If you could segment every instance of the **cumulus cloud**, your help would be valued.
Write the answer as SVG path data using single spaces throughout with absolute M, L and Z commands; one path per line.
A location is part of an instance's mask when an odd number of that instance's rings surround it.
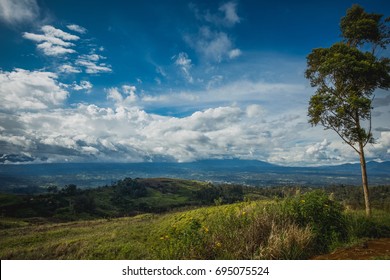
M 74 161 L 91 160 L 98 156 L 99 160 L 120 161 L 142 161 L 154 158 L 168 158 L 180 161 L 188 161 L 213 156 L 221 156 L 232 153 L 238 155 L 247 154 L 250 146 L 258 145 L 259 141 L 250 135 L 249 129 L 244 126 L 257 121 L 247 118 L 245 111 L 237 107 L 222 107 L 196 112 L 190 116 L 181 118 L 167 117 L 149 114 L 139 108 L 118 106 L 114 109 L 99 107 L 95 105 L 81 105 L 73 109 L 61 109 L 44 112 L 33 112 L 13 116 L 20 127 L 6 126 L 2 132 L 3 137 L 0 141 L 12 140 L 7 144 L 28 153 L 37 158 L 47 157 L 51 160 L 67 158 Z M 120 89 L 110 89 L 109 94 L 118 101 L 124 101 L 118 96 L 126 92 L 131 94 L 135 90 L 131 85 Z M 0 120 L 7 124 L 10 120 L 0 113 Z
M 75 81 L 72 85 L 72 89 L 77 91 L 84 90 L 87 92 L 91 92 L 91 91 L 93 87 L 93 85 L 88 81 L 81 81 L 78 85 Z
M 87 29 L 83 27 L 76 24 L 69 24 L 71 25 L 67 25 L 67 27 L 69 30 L 77 32 L 81 34 L 85 34 L 87 31 Z
M 76 45 L 70 41 L 76 41 L 80 39 L 78 36 L 68 33 L 49 25 L 46 25 L 41 27 L 43 34 L 39 34 L 26 32 L 23 33 L 23 37 L 26 39 L 31 40 L 37 43 L 37 48 L 41 50 L 45 55 L 50 56 L 59 56 L 76 52 L 72 47 Z
M 32 71 L 20 69 L 16 69 L 10 72 L 0 71 L 0 104 L 2 110 L 31 110 L 52 108 L 60 105 L 68 97 L 68 92 L 61 87 L 57 81 L 57 74 L 50 72 L 46 72 Z
M 12 0 L 0 0 L 0 20 L 8 24 L 13 25 L 31 22 L 35 20 L 39 17 L 39 7 L 36 0 L 20 0 L 16 1 Z
M 375 159 L 386 160 L 390 160 L 390 131 L 382 131 L 379 137 L 374 145 L 368 147 L 369 156 L 373 157 Z
M 334 154 L 338 151 L 332 150 L 330 148 L 331 142 L 330 142 L 326 139 L 325 138 L 322 142 L 311 145 L 306 149 L 305 154 L 307 157 L 315 159 L 321 161 L 325 161 L 336 160 L 340 158 Z
M 0 153 L 6 153 L 10 151 L 21 151 L 35 158 L 46 158 L 50 161 L 121 161 L 147 161 L 157 159 L 167 159 L 183 162 L 206 158 L 215 158 L 236 157 L 246 159 L 266 160 L 274 163 L 294 165 L 345 162 L 357 157 L 354 152 L 340 142 L 325 140 L 316 143 L 316 128 L 312 128 L 300 114 L 293 115 L 285 114 L 269 117 L 264 107 L 255 104 L 239 107 L 233 105 L 199 110 L 188 116 L 180 117 L 164 116 L 148 113 L 136 106 L 124 106 L 123 103 L 134 101 L 136 89 L 133 85 L 125 85 L 121 87 L 106 89 L 107 97 L 114 101 L 115 105 L 113 108 L 94 105 L 80 104 L 72 108 L 38 111 L 30 111 L 23 114 L 10 115 L 0 112 L 1 132 L 0 143 Z M 390 153 L 390 133 L 382 132 L 380 143 L 376 148 L 376 154 Z
M 107 95 L 107 99 L 113 100 L 117 107 L 118 106 L 123 106 L 125 107 L 134 105 L 138 98 L 135 92 L 136 92 L 136 88 L 135 86 L 127 85 L 123 85 L 120 90 L 116 87 L 114 87 L 106 89 Z

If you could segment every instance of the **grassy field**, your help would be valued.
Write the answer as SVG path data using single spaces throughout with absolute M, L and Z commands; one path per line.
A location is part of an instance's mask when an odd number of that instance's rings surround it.
M 368 238 L 390 237 L 390 212 L 383 210 L 374 210 L 372 219 L 367 219 L 361 210 L 348 210 L 323 191 L 312 191 L 282 199 L 267 199 L 242 202 L 225 205 L 205 206 L 190 210 L 181 210 L 160 214 L 142 214 L 130 217 L 99 219 L 58 223 L 47 223 L 39 224 L 15 218 L 1 218 L 2 229 L 0 231 L 0 259 L 7 259 L 308 259 L 315 255 L 328 252 L 338 247 L 347 246 Z

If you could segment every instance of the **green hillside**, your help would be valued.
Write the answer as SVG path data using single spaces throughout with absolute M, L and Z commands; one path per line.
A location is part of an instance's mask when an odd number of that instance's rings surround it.
M 143 213 L 161 213 L 184 207 L 195 207 L 207 205 L 238 202 L 248 198 L 258 198 L 260 195 L 257 188 L 249 188 L 238 185 L 215 185 L 203 182 L 185 180 L 160 178 L 154 179 L 135 179 L 127 178 L 109 186 L 104 186 L 92 189 L 80 189 L 75 185 L 68 185 L 60 189 L 56 187 L 51 187 L 43 194 L 28 195 L 0 194 L 0 213 L 5 217 L 22 218 L 28 222 L 41 221 L 59 222 L 100 218 L 110 218 L 128 216 L 132 216 Z M 0 223 L 0 227 L 6 227 L 5 223 Z
M 47 223 L 39 224 L 27 219 L 4 217 L 0 219 L 4 228 L 0 230 L 0 259 L 6 259 L 306 259 L 318 254 L 328 252 L 337 247 L 353 244 L 367 238 L 390 237 L 390 216 L 388 211 L 376 209 L 372 219 L 367 219 L 361 210 L 345 210 L 342 205 L 323 191 L 316 190 L 282 199 L 266 199 L 215 206 L 202 206 L 195 209 L 181 210 L 160 214 L 141 214 L 131 217 L 97 219 L 62 223 Z
M 283 187 L 275 188 L 255 188 L 236 185 L 214 185 L 209 183 L 174 179 L 133 179 L 127 178 L 112 185 L 94 189 L 80 190 L 74 185 L 68 185 L 61 189 L 51 188 L 45 194 L 27 195 L 0 194 L 0 259 L 307 259 L 317 254 L 326 253 L 337 247 L 350 245 L 368 238 L 390 237 L 390 187 L 373 187 L 371 193 L 374 212 L 371 220 L 365 217 L 359 188 L 342 186 L 321 189 Z

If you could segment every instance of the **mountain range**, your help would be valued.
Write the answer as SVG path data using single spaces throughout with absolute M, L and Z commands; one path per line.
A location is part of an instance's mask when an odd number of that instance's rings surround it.
M 157 177 L 178 178 L 203 181 L 210 181 L 216 183 L 232 183 L 264 187 L 289 185 L 316 186 L 339 185 L 361 185 L 360 164 L 347 164 L 332 166 L 308 167 L 289 167 L 276 165 L 261 161 L 251 160 L 226 159 L 224 160 L 206 160 L 184 163 L 163 162 L 145 163 L 62 163 L 40 164 L 0 164 L 0 191 L 9 191 L 14 189 L 51 186 L 56 185 L 61 187 L 68 184 L 75 184 L 81 188 L 85 188 L 109 185 L 123 178 L 153 178 Z M 390 162 L 367 162 L 367 168 L 370 185 L 390 185 Z

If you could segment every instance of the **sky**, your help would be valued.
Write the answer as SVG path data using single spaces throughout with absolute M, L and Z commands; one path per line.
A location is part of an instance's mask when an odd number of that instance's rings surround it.
M 308 166 L 340 164 L 359 161 L 357 153 L 340 139 L 335 132 L 309 125 L 307 114 L 308 101 L 315 91 L 304 77 L 307 56 L 314 48 L 328 47 L 341 40 L 339 25 L 340 19 L 355 2 L 368 11 L 390 16 L 390 2 L 386 0 L 266 1 L 258 0 L 209 1 L 148 0 L 144 1 L 0 0 L 0 162 L 6 162 L 10 155 L 17 155 L 35 163 L 50 162 L 186 162 L 207 159 L 237 159 L 259 160 L 287 166 Z M 375 95 L 372 123 L 376 143 L 366 146 L 367 160 L 390 161 L 390 96 L 388 91 L 378 90 Z M 386 57 L 390 54 L 389 50 L 381 50 L 379 54 Z

